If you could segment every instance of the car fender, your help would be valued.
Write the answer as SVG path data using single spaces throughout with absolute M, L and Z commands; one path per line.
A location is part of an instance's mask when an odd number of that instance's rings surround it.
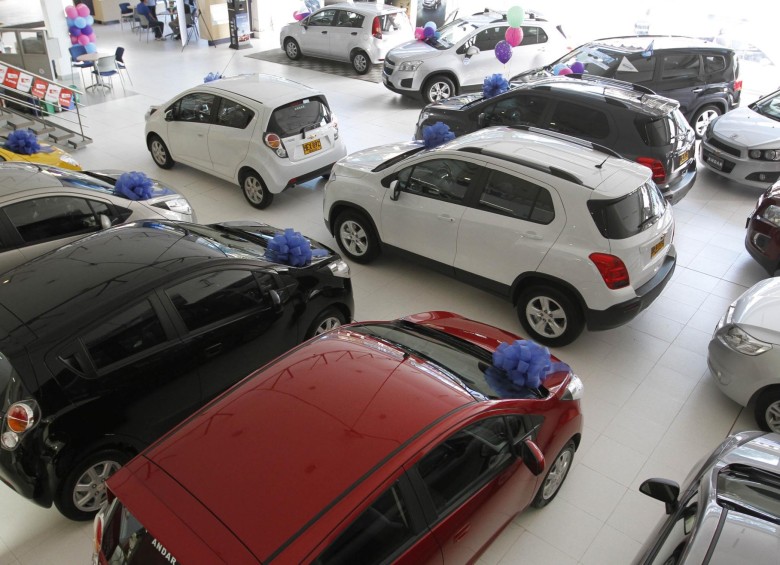
M 427 73 L 421 80 L 420 85 L 421 90 L 428 80 L 434 76 L 441 75 L 445 76 L 453 81 L 454 86 L 455 84 L 456 91 L 460 91 L 460 81 L 455 71 L 448 67 L 439 67 Z
M 697 103 L 689 114 L 691 118 L 703 107 L 707 105 L 713 105 L 718 107 L 721 111 L 721 113 L 726 113 L 728 110 L 728 105 L 722 96 L 722 90 L 718 88 L 707 89 L 713 92 L 710 94 L 704 94 L 697 99 Z
M 760 395 L 770 388 L 780 388 L 780 380 L 776 379 L 764 379 L 755 385 L 755 389 L 749 396 L 749 400 L 747 404 L 750 404 L 756 401 Z
M 510 297 L 513 304 L 516 304 L 521 292 L 526 288 L 537 285 L 554 285 L 570 293 L 577 301 L 583 310 L 587 308 L 587 304 L 579 290 L 570 283 L 560 278 L 546 273 L 535 271 L 519 274 L 511 285 Z
M 344 210 L 353 210 L 359 212 L 367 218 L 376 234 L 378 235 L 381 241 L 382 235 L 378 228 L 376 221 L 377 220 L 364 206 L 348 200 L 338 200 L 333 203 L 328 211 L 328 225 L 331 233 L 335 238 L 335 220 Z

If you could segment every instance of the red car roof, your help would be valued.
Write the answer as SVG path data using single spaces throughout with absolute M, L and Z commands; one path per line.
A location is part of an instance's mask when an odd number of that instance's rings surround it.
M 244 542 L 259 560 L 265 560 L 407 441 L 447 414 L 476 401 L 472 397 L 435 369 L 373 338 L 342 328 L 306 344 L 261 370 L 147 451 L 145 455 L 188 491 Z M 230 485 L 231 495 L 226 496 L 225 485 Z

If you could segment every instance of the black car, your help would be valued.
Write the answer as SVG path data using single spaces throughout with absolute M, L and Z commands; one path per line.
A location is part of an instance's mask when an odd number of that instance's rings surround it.
M 539 127 L 574 136 L 609 148 L 626 158 L 648 166 L 653 171 L 653 179 L 669 202 L 676 203 L 690 190 L 696 180 L 695 135 L 680 112 L 676 102 L 654 94 L 644 87 L 611 79 L 583 76 L 576 79 L 565 77 L 540 78 L 516 84 L 505 93 L 486 99 L 480 94 L 456 96 L 427 106 L 421 111 L 415 134 L 416 139 L 423 139 L 423 127 L 442 121 L 458 136 L 489 126 L 502 125 Z
M 332 250 L 312 241 L 313 257 L 309 265 L 294 267 L 267 259 L 269 242 L 279 231 L 267 225 L 231 223 L 209 225 L 147 220 L 112 228 L 77 241 L 5 273 L 0 284 L 0 382 L 2 430 L 0 437 L 0 480 L 25 497 L 47 507 L 53 504 L 70 519 L 87 519 L 97 511 L 104 498 L 104 480 L 129 459 L 199 407 L 259 367 L 305 339 L 352 319 L 353 301 L 348 266 Z
M 588 75 L 609 77 L 641 85 L 659 94 L 678 101 L 683 114 L 695 130 L 697 137 L 701 137 L 712 119 L 739 106 L 742 87 L 738 57 L 732 49 L 690 37 L 643 35 L 600 39 L 584 44 L 546 67 L 531 70 L 516 76 L 513 80 L 526 80 L 531 77 L 550 76 L 555 65 L 562 64 L 570 67 L 577 62 L 583 63 L 585 71 Z

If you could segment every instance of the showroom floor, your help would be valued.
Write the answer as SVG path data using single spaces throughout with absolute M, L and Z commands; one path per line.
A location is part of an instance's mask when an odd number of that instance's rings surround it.
M 730 302 L 748 287 L 766 276 L 743 250 L 744 222 L 760 192 L 732 184 L 702 170 L 693 191 L 674 208 L 677 225 L 674 240 L 680 259 L 673 279 L 658 300 L 627 327 L 599 333 L 585 333 L 574 344 L 554 351 L 582 377 L 586 384 L 583 408 L 586 429 L 573 468 L 557 499 L 544 510 L 530 510 L 515 518 L 478 563 L 587 564 L 622 564 L 629 563 L 663 512 L 662 505 L 637 492 L 639 484 L 647 477 L 667 477 L 681 482 L 693 464 L 731 432 L 756 427 L 751 415 L 718 392 L 706 367 L 706 349 L 714 326 Z M 262 212 L 249 207 L 238 187 L 180 165 L 167 172 L 155 166 L 143 143 L 144 113 L 150 104 L 159 104 L 216 70 L 229 75 L 246 72 L 279 74 L 322 89 L 327 95 L 350 151 L 382 143 L 409 140 L 421 105 L 391 93 L 380 85 L 252 59 L 223 45 L 212 49 L 202 41 L 183 50 L 174 41 L 141 43 L 126 27 L 96 26 L 99 51 L 111 52 L 121 44 L 134 83 L 125 94 L 100 94 L 88 95 L 83 115 L 94 144 L 74 154 L 85 168 L 138 170 L 171 184 L 189 198 L 202 222 L 253 218 L 280 227 L 292 227 L 335 248 L 321 218 L 323 181 L 318 180 L 278 195 L 270 208 Z M 450 310 L 520 333 L 520 325 L 508 302 L 393 256 L 385 255 L 370 266 L 352 265 L 357 319 L 386 319 L 426 310 Z M 55 510 L 40 509 L 0 485 L 0 565 L 37 565 L 88 563 L 91 555 L 91 525 L 64 520 Z M 272 48 L 277 35 L 270 33 L 267 41 L 254 40 L 255 48 Z

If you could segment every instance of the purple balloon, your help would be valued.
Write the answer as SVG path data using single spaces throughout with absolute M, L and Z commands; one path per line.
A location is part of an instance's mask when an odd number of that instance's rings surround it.
M 81 29 L 80 29 L 75 26 L 70 26 L 69 31 L 70 35 L 76 37 L 80 36 L 82 33 Z
M 434 28 L 430 27 L 424 27 L 423 29 L 424 37 L 426 38 L 430 38 L 435 36 L 436 31 Z
M 495 56 L 502 64 L 506 64 L 510 60 L 512 56 L 512 47 L 507 41 L 503 40 L 497 43 L 495 49 Z
M 91 26 L 87 25 L 80 31 L 85 35 L 91 35 L 93 32 L 93 30 Z
M 585 72 L 585 65 L 581 62 L 578 61 L 574 63 L 570 66 L 572 73 L 579 74 L 581 74 Z

